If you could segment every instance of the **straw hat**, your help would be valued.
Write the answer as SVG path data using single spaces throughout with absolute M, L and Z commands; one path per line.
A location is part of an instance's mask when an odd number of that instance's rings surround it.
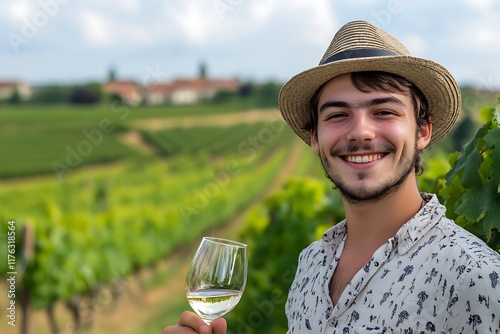
M 430 114 L 432 118 L 433 130 L 431 144 L 443 137 L 453 126 L 457 119 L 461 108 L 460 90 L 454 78 L 444 67 L 432 61 L 411 56 L 408 50 L 396 39 L 384 31 L 364 21 L 353 21 L 343 26 L 335 35 L 318 66 L 302 72 L 291 78 L 282 88 L 279 95 L 279 107 L 283 116 L 286 121 L 300 138 L 310 145 L 310 131 L 303 129 L 310 120 L 310 101 L 314 94 L 320 86 L 335 77 L 347 73 L 365 71 L 382 71 L 396 74 L 405 78 L 419 88 L 427 99 Z

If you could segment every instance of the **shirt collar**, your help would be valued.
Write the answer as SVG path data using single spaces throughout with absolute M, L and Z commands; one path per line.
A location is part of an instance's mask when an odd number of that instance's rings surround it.
M 399 254 L 404 254 L 430 229 L 434 226 L 445 216 L 446 208 L 440 204 L 435 194 L 421 193 L 422 197 L 426 203 L 411 219 L 400 228 L 394 237 L 388 240 L 393 244 L 393 247 L 397 247 Z M 322 248 L 326 251 L 329 249 L 336 249 L 345 236 L 347 231 L 345 219 L 329 229 L 323 234 L 321 242 Z
M 399 229 L 394 238 L 397 244 L 399 254 L 404 254 L 429 230 L 442 220 L 440 219 L 445 216 L 446 208 L 440 204 L 435 194 L 421 193 L 422 198 L 427 202 L 410 220 Z

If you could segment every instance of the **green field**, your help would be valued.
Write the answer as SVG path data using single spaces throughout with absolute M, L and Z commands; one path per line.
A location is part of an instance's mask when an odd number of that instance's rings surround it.
M 60 105 L 58 106 L 24 106 L 4 108 L 0 112 L 0 175 L 0 179 L 52 173 L 59 176 L 64 176 L 84 166 L 140 157 L 147 153 L 139 152 L 123 141 L 121 137 L 134 130 L 134 122 L 148 120 L 174 120 L 189 117 L 206 117 L 214 114 L 224 118 L 224 114 L 245 113 L 234 109 L 232 105 L 219 106 L 151 107 L 131 107 L 122 105 L 89 107 L 81 107 Z M 157 133 L 141 129 L 141 136 L 149 143 L 158 147 L 160 153 L 164 153 L 164 147 L 170 143 L 158 137 L 165 136 L 178 137 L 176 152 L 181 152 L 184 148 L 188 149 L 189 141 L 185 142 L 183 136 L 189 136 L 189 130 L 179 134 L 172 130 L 168 132 Z M 197 136 L 196 131 L 191 131 L 192 135 Z

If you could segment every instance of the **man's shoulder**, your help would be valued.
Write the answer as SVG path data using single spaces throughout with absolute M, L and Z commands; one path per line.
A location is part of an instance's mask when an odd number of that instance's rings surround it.
M 446 252 L 454 253 L 458 257 L 466 257 L 471 264 L 476 264 L 480 265 L 487 262 L 493 266 L 500 268 L 500 254 L 491 248 L 481 239 L 469 231 L 455 223 L 454 221 L 447 218 L 444 218 L 441 223 L 437 226 L 443 234 L 443 238 L 440 242 L 440 247 L 444 252 L 444 248 L 447 248 Z
M 315 258 L 319 255 L 329 253 L 335 250 L 339 243 L 342 239 L 345 234 L 345 220 L 331 227 L 324 232 L 321 238 L 312 242 L 300 252 L 300 260 L 308 258 Z
M 477 236 L 463 227 L 459 225 L 453 220 L 446 217 L 446 209 L 439 201 L 435 194 L 422 193 L 423 198 L 426 198 L 431 204 L 427 210 L 423 209 L 423 215 L 428 214 L 425 224 L 432 222 L 432 228 L 426 232 L 426 240 L 431 239 L 437 239 L 439 247 L 439 254 L 445 253 L 452 259 L 461 259 L 471 263 L 479 263 L 486 260 L 491 261 L 492 265 L 500 267 L 500 254 L 496 251 L 492 249 L 482 240 Z
M 306 258 L 310 258 L 310 257 L 320 253 L 323 251 L 321 244 L 321 239 L 312 242 L 300 252 L 300 260 L 302 260 Z

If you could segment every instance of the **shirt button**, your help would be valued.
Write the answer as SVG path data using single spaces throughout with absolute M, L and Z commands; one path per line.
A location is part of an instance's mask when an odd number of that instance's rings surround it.
M 379 266 L 379 264 L 376 260 L 376 262 L 374 262 L 374 266 L 377 267 Z

